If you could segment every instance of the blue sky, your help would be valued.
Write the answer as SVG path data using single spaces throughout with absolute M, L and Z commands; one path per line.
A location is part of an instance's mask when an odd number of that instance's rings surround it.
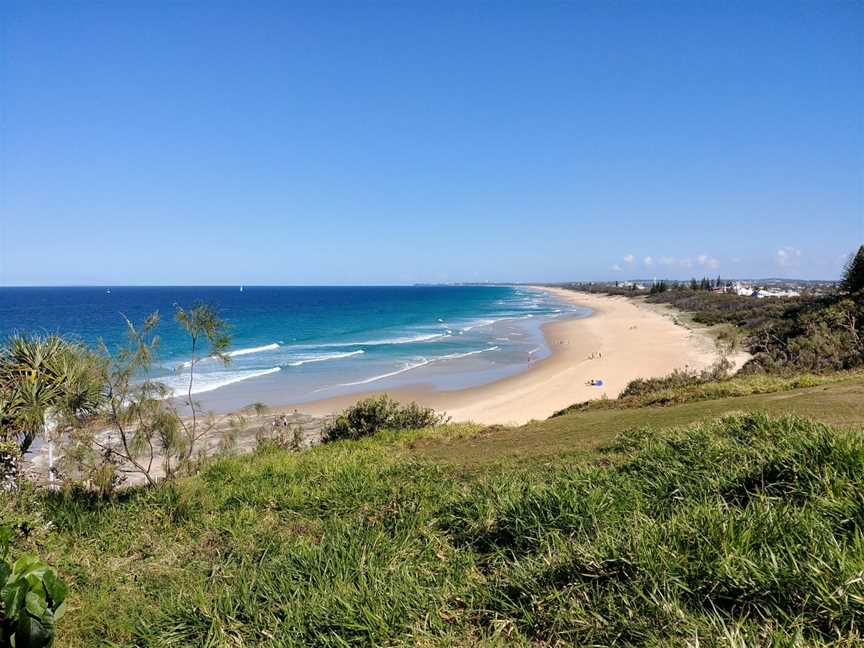
M 48 3 L 7 1 L 0 6 L 2 61 L 0 68 L 0 284 L 264 284 L 403 283 L 433 281 L 544 281 L 690 275 L 837 277 L 843 258 L 864 239 L 864 3 L 574 2 L 386 2 L 246 3 L 196 2 Z

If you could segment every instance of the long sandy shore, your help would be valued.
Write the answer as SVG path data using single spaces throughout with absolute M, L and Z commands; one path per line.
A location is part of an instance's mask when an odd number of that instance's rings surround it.
M 560 298 L 593 309 L 590 317 L 548 323 L 542 328 L 552 354 L 524 372 L 487 385 L 455 391 L 440 391 L 419 387 L 387 391 L 396 399 L 402 401 L 415 400 L 419 403 L 448 413 L 454 421 L 473 421 L 486 424 L 522 424 L 533 419 L 542 419 L 574 403 L 604 396 L 614 399 L 633 378 L 661 376 L 684 366 L 699 369 L 712 365 L 717 356 L 713 340 L 705 333 L 685 327 L 656 308 L 631 299 L 598 295 L 557 288 L 541 287 Z M 348 406 L 363 396 L 379 393 L 370 392 L 363 395 L 353 394 L 297 405 L 301 411 L 312 414 L 329 414 Z M 591 380 L 602 380 L 603 385 L 599 387 L 586 384 Z
M 522 424 L 534 419 L 542 419 L 574 403 L 604 396 L 615 398 L 632 379 L 665 375 L 677 368 L 689 367 L 699 369 L 709 366 L 717 357 L 713 339 L 703 331 L 688 328 L 679 322 L 672 311 L 636 300 L 575 292 L 564 289 L 542 287 L 564 300 L 588 307 L 594 312 L 588 317 L 548 323 L 542 329 L 552 354 L 521 373 L 486 385 L 462 390 L 438 391 L 428 387 L 408 387 L 386 392 L 401 402 L 414 401 L 449 414 L 454 421 L 472 421 L 485 424 Z M 362 398 L 383 392 L 369 392 L 342 396 L 290 406 L 273 408 L 272 414 L 301 412 L 305 415 L 322 416 L 338 412 Z M 43 447 L 30 460 L 35 472 L 46 473 L 47 453 Z M 240 442 L 241 450 L 254 448 L 254 437 L 247 435 Z M 591 380 L 603 380 L 600 387 L 585 384 Z M 141 483 L 141 477 L 133 475 L 128 483 Z M 739 365 L 747 356 L 743 353 L 736 358 Z M 320 421 L 311 426 L 320 432 Z M 219 440 L 215 436 L 210 445 Z

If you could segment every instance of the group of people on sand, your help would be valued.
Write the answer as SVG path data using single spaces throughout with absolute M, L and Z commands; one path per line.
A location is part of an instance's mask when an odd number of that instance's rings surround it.
M 591 379 L 585 382 L 586 386 L 602 386 L 604 382 L 600 379 Z
M 588 359 L 602 359 L 602 352 L 598 351 L 596 352 L 592 352 L 588 357 Z

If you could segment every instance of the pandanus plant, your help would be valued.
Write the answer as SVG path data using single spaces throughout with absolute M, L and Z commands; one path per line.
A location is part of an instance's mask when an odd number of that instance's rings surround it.
M 0 348 L 0 440 L 16 441 L 22 454 L 27 452 L 37 437 L 43 437 L 49 449 L 49 479 L 53 481 L 54 445 L 56 431 L 71 419 L 85 417 L 95 413 L 102 401 L 105 376 L 105 366 L 101 359 L 81 345 L 56 335 L 45 336 L 16 334 L 10 337 L 5 345 Z

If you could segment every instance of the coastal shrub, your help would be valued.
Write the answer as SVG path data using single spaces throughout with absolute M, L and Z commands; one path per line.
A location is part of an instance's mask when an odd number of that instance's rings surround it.
M 445 422 L 446 416 L 412 402 L 407 405 L 401 405 L 386 394 L 381 396 L 361 400 L 338 415 L 326 428 L 325 437 L 328 441 L 348 439 L 359 439 L 385 429 L 417 429 L 437 425 Z
M 665 376 L 652 378 L 638 378 L 629 382 L 619 396 L 622 399 L 630 397 L 641 396 L 658 392 L 663 390 L 674 389 L 704 382 L 699 372 L 689 368 L 677 369 Z
M 30 554 L 23 554 L 13 561 L 10 556 L 11 528 L 4 527 L 0 529 L 0 648 L 44 648 L 52 645 L 55 635 L 55 625 L 62 617 L 65 611 L 66 587 L 58 577 L 54 569 Z

